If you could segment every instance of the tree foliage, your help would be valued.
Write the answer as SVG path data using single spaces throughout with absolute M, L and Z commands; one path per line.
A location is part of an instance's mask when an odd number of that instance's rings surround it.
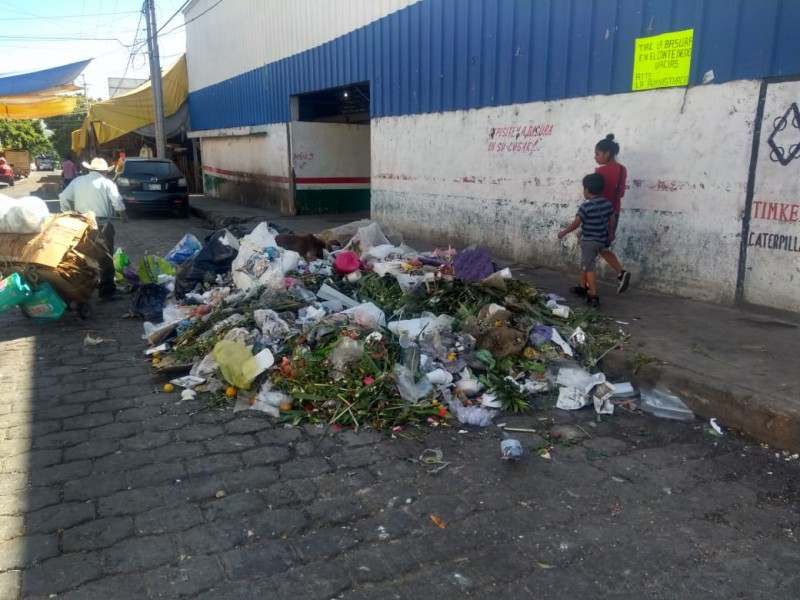
M 53 149 L 51 144 L 45 135 L 41 120 L 0 120 L 0 143 L 3 148 L 21 149 L 29 151 L 32 156 L 38 154 L 52 153 Z
M 57 154 L 61 157 L 62 161 L 66 158 L 71 151 L 71 135 L 73 131 L 80 128 L 88 112 L 89 104 L 84 96 L 79 96 L 77 105 L 73 112 L 67 115 L 63 115 L 47 119 L 47 126 L 53 133 L 50 140 Z

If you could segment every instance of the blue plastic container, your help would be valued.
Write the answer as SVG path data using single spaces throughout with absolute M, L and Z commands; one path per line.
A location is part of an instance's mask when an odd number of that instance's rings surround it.
M 0 313 L 24 302 L 32 297 L 33 291 L 24 279 L 18 273 L 14 273 L 0 282 Z

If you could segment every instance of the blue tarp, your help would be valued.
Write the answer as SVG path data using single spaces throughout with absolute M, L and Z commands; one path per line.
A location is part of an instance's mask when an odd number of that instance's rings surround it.
M 0 96 L 14 96 L 32 94 L 72 84 L 89 63 L 91 59 L 74 63 L 31 73 L 27 73 L 5 77 L 0 77 Z

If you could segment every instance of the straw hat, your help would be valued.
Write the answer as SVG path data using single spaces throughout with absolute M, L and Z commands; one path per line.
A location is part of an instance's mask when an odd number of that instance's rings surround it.
M 94 171 L 98 171 L 105 172 L 110 170 L 110 167 L 104 159 L 95 157 L 97 158 L 92 159 L 91 163 L 82 162 L 83 167 L 89 170 Z

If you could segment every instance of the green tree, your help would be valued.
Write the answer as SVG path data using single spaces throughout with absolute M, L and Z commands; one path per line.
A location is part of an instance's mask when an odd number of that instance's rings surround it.
M 80 128 L 88 112 L 89 104 L 84 96 L 78 96 L 78 102 L 73 112 L 69 114 L 46 119 L 47 127 L 53 132 L 50 141 L 56 153 L 60 156 L 62 161 L 66 158 L 71 151 L 71 135 L 73 131 Z
M 38 154 L 53 152 L 52 145 L 45 135 L 41 120 L 0 120 L 0 145 L 4 148 L 22 149 L 30 152 L 32 156 Z

